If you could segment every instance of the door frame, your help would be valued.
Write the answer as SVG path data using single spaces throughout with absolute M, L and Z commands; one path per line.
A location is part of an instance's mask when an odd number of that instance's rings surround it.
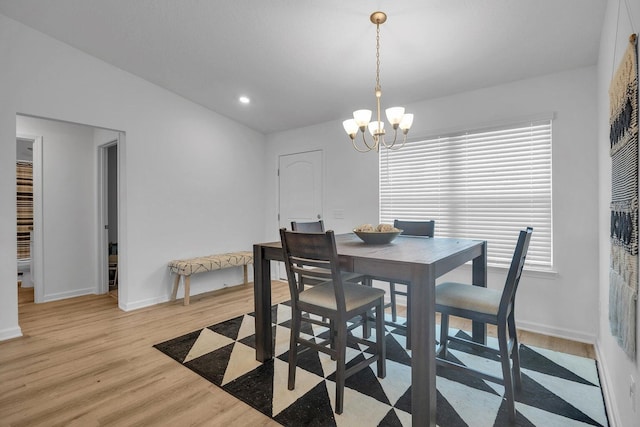
M 108 292 L 109 275 L 108 262 L 108 245 L 109 241 L 108 232 L 108 179 L 109 175 L 108 152 L 109 148 L 117 146 L 116 179 L 117 183 L 116 187 L 116 198 L 120 201 L 120 145 L 122 133 L 118 132 L 118 137 L 115 139 L 97 146 L 97 162 L 98 166 L 97 193 L 97 200 L 98 204 L 97 239 L 98 246 L 97 251 L 97 293 L 103 294 Z M 118 250 L 120 250 L 120 203 L 118 203 L 117 222 L 118 220 Z

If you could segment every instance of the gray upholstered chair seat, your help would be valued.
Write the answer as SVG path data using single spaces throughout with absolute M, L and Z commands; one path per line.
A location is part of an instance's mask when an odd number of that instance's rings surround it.
M 500 303 L 502 296 L 502 291 L 500 291 L 454 282 L 447 282 L 438 285 L 436 288 L 436 299 L 439 304 L 450 307 L 497 316 Z
M 300 307 L 304 309 L 304 307 L 310 305 L 334 311 L 337 311 L 337 306 L 334 287 L 332 282 L 326 282 L 308 289 L 304 292 L 300 293 L 299 300 Z M 343 282 L 343 286 L 346 310 L 348 312 L 355 310 L 364 305 L 372 303 L 384 296 L 384 290 L 345 282 Z

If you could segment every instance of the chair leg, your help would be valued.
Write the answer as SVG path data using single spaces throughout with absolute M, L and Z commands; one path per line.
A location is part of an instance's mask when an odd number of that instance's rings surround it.
M 498 325 L 498 337 L 500 356 L 503 376 L 503 380 L 505 391 L 505 398 L 507 401 L 507 408 L 510 422 L 515 422 L 516 417 L 514 391 L 514 383 L 511 369 L 511 365 L 508 346 L 507 325 L 503 324 Z
M 378 358 L 377 363 L 377 376 L 382 379 L 386 377 L 386 336 L 385 332 L 384 309 L 384 300 L 382 297 L 376 309 L 376 341 Z
M 437 352 L 437 356 L 442 358 L 446 358 L 447 354 L 448 339 L 449 319 L 449 315 L 441 312 L 440 331 L 440 345 Z
M 519 343 L 516 330 L 514 316 L 513 312 L 508 316 L 508 321 L 509 335 L 513 341 L 513 344 L 511 357 L 513 362 L 512 371 L 514 380 L 515 390 L 518 391 L 522 389 L 522 383 L 520 367 Z
M 295 379 L 297 360 L 297 340 L 299 336 L 300 332 L 301 324 L 301 312 L 295 309 L 291 321 L 292 321 L 290 335 L 290 345 L 288 361 L 289 365 L 288 376 L 288 389 L 292 391 L 295 387 Z
M 343 410 L 344 394 L 345 381 L 346 363 L 347 328 L 346 322 L 341 322 L 337 327 L 337 335 L 336 340 L 337 344 L 336 348 L 337 352 L 336 369 L 336 382 L 335 413 L 342 414 Z
M 336 331 L 336 324 L 334 320 L 333 319 L 329 319 L 329 330 L 330 348 L 335 351 L 336 349 L 336 338 L 337 340 Z M 335 355 L 331 355 L 331 360 L 336 360 L 336 356 Z M 323 320 L 324 322 L 324 317 Z
M 390 282 L 389 287 L 390 285 L 390 297 L 391 303 L 392 321 L 395 322 L 397 321 L 397 316 L 396 297 L 395 282 Z
M 371 325 L 369 321 L 370 318 L 372 318 L 372 314 L 371 316 L 372 311 L 368 310 L 366 313 L 361 316 L 362 325 L 363 331 L 363 338 L 365 339 L 369 339 L 371 335 Z

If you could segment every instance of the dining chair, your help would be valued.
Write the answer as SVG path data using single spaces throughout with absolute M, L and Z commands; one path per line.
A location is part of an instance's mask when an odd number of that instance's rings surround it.
M 321 219 L 317 221 L 307 222 L 303 222 L 291 221 L 291 230 L 296 231 L 311 233 L 312 232 L 321 233 L 325 233 L 324 221 Z M 342 271 L 341 273 L 343 281 L 347 281 L 357 283 L 364 283 L 367 278 L 364 275 L 357 273 Z M 319 283 L 312 277 L 307 277 L 303 276 L 303 280 L 299 281 L 301 286 L 310 285 L 314 285 Z
M 503 289 L 499 290 L 453 282 L 446 282 L 436 286 L 436 312 L 441 313 L 440 343 L 436 352 L 438 365 L 459 369 L 483 379 L 504 385 L 508 411 L 510 421 L 514 422 L 516 417 L 514 397 L 514 390 L 521 390 L 521 381 L 519 347 L 514 316 L 516 293 L 523 269 L 533 229 L 530 227 L 520 232 L 511 263 Z M 498 355 L 502 369 L 502 378 L 471 368 L 447 359 L 448 347 L 449 342 L 461 343 L 481 350 L 493 356 Z M 449 335 L 449 315 L 461 317 L 475 321 L 497 325 L 498 349 L 456 336 Z
M 324 233 L 325 231 L 324 223 L 322 219 L 317 221 L 305 222 L 291 221 L 291 228 L 293 231 L 308 232 L 319 232 Z
M 113 289 L 117 288 L 118 282 L 118 254 L 114 255 L 109 255 L 108 258 L 109 285 L 109 289 Z
M 330 230 L 323 233 L 308 233 L 289 231 L 283 228 L 280 233 L 291 298 L 291 307 L 292 313 L 290 343 L 288 359 L 288 390 L 294 390 L 297 359 L 301 346 L 305 350 L 310 349 L 330 355 L 336 362 L 335 382 L 336 382 L 335 412 L 340 415 L 343 411 L 345 379 L 377 361 L 377 377 L 384 378 L 386 374 L 386 360 L 384 318 L 384 294 L 383 290 L 344 281 L 340 273 L 334 232 Z M 351 331 L 361 324 L 352 320 L 359 317 L 365 319 L 369 310 L 376 310 L 375 341 L 354 336 Z M 346 353 L 347 345 L 365 346 L 372 355 L 347 369 Z M 300 333 L 302 321 L 328 328 L 327 339 L 308 339 Z M 312 274 L 307 267 L 313 267 L 313 273 L 321 284 L 305 288 L 299 285 L 299 276 Z
M 409 319 L 411 314 L 409 300 L 411 297 L 410 283 L 406 282 L 401 282 L 390 280 L 389 285 L 390 303 L 386 303 L 385 307 L 391 307 L 391 321 L 385 322 L 388 324 L 398 328 L 404 328 L 406 331 L 406 346 L 409 350 L 411 348 Z M 431 220 L 423 221 L 408 221 L 395 219 L 394 224 L 395 228 L 403 230 L 401 234 L 411 236 L 434 237 L 435 221 Z M 406 305 L 407 309 L 406 324 L 397 324 L 397 295 L 405 296 L 407 301 Z M 405 286 L 405 290 L 400 290 L 395 287 L 399 285 Z

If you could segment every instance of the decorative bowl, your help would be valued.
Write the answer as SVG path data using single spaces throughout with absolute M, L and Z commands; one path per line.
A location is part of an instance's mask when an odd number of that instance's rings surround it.
M 401 234 L 403 230 L 399 230 L 390 232 L 366 231 L 357 231 L 354 229 L 353 231 L 365 244 L 376 245 L 390 244 L 397 236 Z

